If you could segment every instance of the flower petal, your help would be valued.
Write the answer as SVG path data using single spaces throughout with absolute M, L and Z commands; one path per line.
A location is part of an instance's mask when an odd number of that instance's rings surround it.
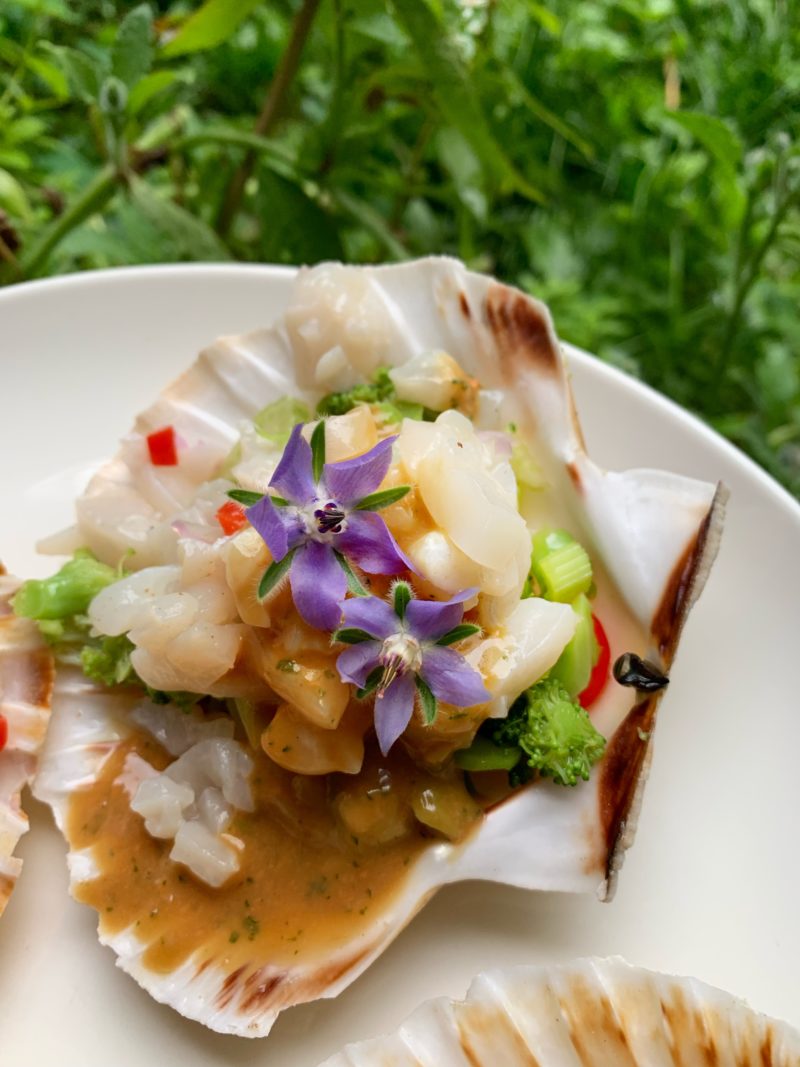
M 344 622 L 347 627 L 353 627 L 362 629 L 381 640 L 398 631 L 400 627 L 400 621 L 389 603 L 380 598 L 372 596 L 347 598 L 341 606 Z
M 413 674 L 407 673 L 395 679 L 383 694 L 376 696 L 374 710 L 376 734 L 382 754 L 386 756 L 392 746 L 408 725 L 414 708 L 415 688 Z
M 393 444 L 397 435 L 383 439 L 367 452 L 355 458 L 325 465 L 323 473 L 323 480 L 331 495 L 338 502 L 346 506 L 355 504 L 378 488 L 391 464 Z
M 467 707 L 487 701 L 490 697 L 479 672 L 472 668 L 461 655 L 452 648 L 444 647 L 431 647 L 424 650 L 422 667 L 419 672 L 438 700 L 461 707 Z
M 446 601 L 412 600 L 406 608 L 406 619 L 409 631 L 421 641 L 434 640 L 442 636 L 461 622 L 464 611 L 463 604 L 477 593 L 477 589 L 471 588 L 458 593 Z
M 278 562 L 284 558 L 289 550 L 295 546 L 303 534 L 305 528 L 294 507 L 277 508 L 266 494 L 254 505 L 245 511 L 247 519 L 260 535 L 269 548 L 274 560 Z
M 367 573 L 380 574 L 397 574 L 405 570 L 417 571 L 415 567 L 398 546 L 381 516 L 376 513 L 355 511 L 347 516 L 347 527 L 336 539 L 336 548 Z
M 364 686 L 370 673 L 379 665 L 379 656 L 382 644 L 378 641 L 370 641 L 347 647 L 338 657 L 336 665 L 342 680 L 349 682 L 360 687 Z
M 342 614 L 340 604 L 346 593 L 346 578 L 330 545 L 311 541 L 298 549 L 291 566 L 290 581 L 293 600 L 301 616 L 308 624 L 317 629 L 331 631 L 339 626 Z
M 316 496 L 316 488 L 312 474 L 312 455 L 310 446 L 302 435 L 303 424 L 296 424 L 292 431 L 280 461 L 269 484 L 288 500 L 298 505 L 309 504 Z

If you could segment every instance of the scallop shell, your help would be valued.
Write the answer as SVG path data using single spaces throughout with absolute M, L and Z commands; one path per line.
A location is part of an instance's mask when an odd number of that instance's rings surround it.
M 350 358 L 359 375 L 428 349 L 446 350 L 502 402 L 503 418 L 516 422 L 522 434 L 539 441 L 539 459 L 570 521 L 605 566 L 627 605 L 616 646 L 632 647 L 669 668 L 686 615 L 703 586 L 717 548 L 725 493 L 719 487 L 655 470 L 603 473 L 586 454 L 560 349 L 547 309 L 535 300 L 446 258 L 378 268 L 326 267 L 300 273 L 285 317 L 270 328 L 217 341 L 137 419 L 136 429 L 145 434 L 170 423 L 186 442 L 202 442 L 203 455 L 213 468 L 237 440 L 240 423 L 285 393 L 314 400 L 322 348 Z M 293 1004 L 336 995 L 370 964 L 442 884 L 476 877 L 534 889 L 592 892 L 610 900 L 625 849 L 630 845 L 649 761 L 659 693 L 637 702 L 630 689 L 608 686 L 594 717 L 609 740 L 607 753 L 589 783 L 570 791 L 545 782 L 521 791 L 491 811 L 476 833 L 461 844 L 432 844 L 412 866 L 394 901 L 364 932 L 324 958 L 308 957 L 285 970 L 254 953 L 250 965 L 232 971 L 221 958 L 201 963 L 195 957 L 167 976 L 150 972 L 142 962 L 143 946 L 131 930 L 107 939 L 125 969 L 158 1000 L 220 1032 L 265 1036 L 280 1011 Z M 55 717 L 35 795 L 51 805 L 63 830 L 72 791 L 95 780 L 104 759 L 124 732 L 124 702 L 65 672 L 58 680 Z M 98 472 L 78 504 L 78 523 L 93 545 L 105 545 L 110 559 L 135 546 L 140 567 L 163 560 L 169 544 L 154 501 L 183 492 L 171 468 L 150 468 L 143 477 L 121 453 Z M 72 890 L 94 874 L 92 856 L 75 852 L 69 857 Z
M 678 978 L 630 966 L 620 958 L 579 960 L 562 967 L 526 966 L 478 975 L 462 1002 L 441 998 L 421 1005 L 394 1034 L 350 1045 L 320 1067 L 497 1067 L 607 1067 L 681 1067 L 688 1064 L 724 1064 L 728 1067 L 796 1067 L 800 1062 L 800 1032 L 754 1011 L 744 1001 L 694 979 Z
M 34 623 L 14 617 L 9 602 L 19 584 L 0 564 L 0 712 L 8 723 L 8 740 L 0 755 L 0 916 L 4 911 L 22 867 L 22 860 L 13 854 L 20 838 L 28 829 L 28 819 L 21 805 L 21 790 L 33 780 L 50 713 L 53 667 L 51 654 L 44 644 Z

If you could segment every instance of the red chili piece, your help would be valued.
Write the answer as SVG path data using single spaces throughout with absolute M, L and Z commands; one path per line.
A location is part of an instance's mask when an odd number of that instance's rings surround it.
M 583 708 L 587 709 L 596 701 L 603 691 L 608 681 L 610 664 L 610 645 L 604 629 L 599 619 L 593 615 L 593 624 L 595 636 L 599 647 L 598 659 L 593 669 L 587 687 L 578 695 L 578 701 Z
M 8 740 L 8 724 L 6 718 L 0 713 L 0 752 L 4 749 Z
M 155 466 L 177 466 L 178 460 L 175 432 L 171 425 L 150 434 L 146 437 L 151 463 Z
M 216 513 L 216 517 L 225 534 L 230 535 L 235 533 L 242 529 L 247 523 L 247 519 L 243 507 L 239 504 L 233 501 L 228 501 L 220 507 Z

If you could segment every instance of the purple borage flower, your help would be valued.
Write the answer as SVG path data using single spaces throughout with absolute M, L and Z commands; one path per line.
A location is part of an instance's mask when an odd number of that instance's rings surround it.
M 251 506 L 246 509 L 247 518 L 269 547 L 274 560 L 261 579 L 258 592 L 263 600 L 288 571 L 294 603 L 304 620 L 317 629 L 333 631 L 341 621 L 341 602 L 348 588 L 363 597 L 366 593 L 352 569 L 351 563 L 366 573 L 394 575 L 414 568 L 394 540 L 383 519 L 374 512 L 401 499 L 409 490 L 408 485 L 376 492 L 391 463 L 393 437 L 384 439 L 362 456 L 336 463 L 325 463 L 325 423 L 317 423 L 309 444 L 302 435 L 303 424 L 295 425 L 269 486 L 282 496 L 259 495 L 235 489 L 228 495 Z
M 477 590 L 468 589 L 443 602 L 412 599 L 410 585 L 399 580 L 394 586 L 391 602 L 372 596 L 347 599 L 342 603 L 343 627 L 333 634 L 334 639 L 350 645 L 337 658 L 337 668 L 342 679 L 358 686 L 360 697 L 375 691 L 375 727 L 381 751 L 385 755 L 409 724 L 418 692 L 427 725 L 436 719 L 437 699 L 463 708 L 481 703 L 491 698 L 481 677 L 451 645 L 479 631 L 479 627 L 462 621 L 465 603 Z

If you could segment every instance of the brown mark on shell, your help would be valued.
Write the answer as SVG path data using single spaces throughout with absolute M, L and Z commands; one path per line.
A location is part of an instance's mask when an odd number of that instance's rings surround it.
M 241 978 L 248 968 L 244 964 L 226 976 L 218 993 L 216 999 L 216 1006 L 220 1011 L 226 1008 L 230 1005 L 237 993 Z
M 464 317 L 468 320 L 470 320 L 472 315 L 471 310 L 465 293 L 462 289 L 459 293 L 459 305 Z
M 573 462 L 569 462 L 565 464 L 566 470 L 573 485 L 577 492 L 582 492 L 583 486 L 579 469 L 577 465 Z
M 505 376 L 513 381 L 517 376 L 517 372 L 524 368 L 537 373 L 556 375 L 561 374 L 561 359 L 557 341 L 548 317 L 534 302 L 523 294 L 499 283 L 489 285 L 486 298 L 485 310 L 487 321 L 498 351 Z
M 274 999 L 273 994 L 287 976 L 283 972 L 269 974 L 267 968 L 259 968 L 250 975 L 244 984 L 243 997 L 240 1003 L 241 1008 L 245 1013 L 253 1012 L 258 1013 L 264 1011 Z
M 589 1067 L 609 1062 L 616 1067 L 636 1067 L 636 1058 L 631 1049 L 626 1035 L 605 992 L 592 987 L 585 977 L 578 975 L 571 978 L 567 987 L 559 998 L 562 1015 L 569 1026 L 571 1040 L 581 1063 Z
M 724 508 L 728 493 L 724 486 L 719 485 L 710 508 L 669 578 L 651 624 L 651 630 L 665 666 L 670 666 L 683 625 L 691 607 L 701 592 L 709 571 L 718 551 Z
M 600 821 L 606 844 L 606 884 L 604 899 L 610 900 L 613 895 L 617 874 L 622 861 L 622 855 L 632 842 L 640 797 L 649 763 L 652 735 L 660 692 L 651 695 L 633 707 L 609 740 L 600 771 L 598 798 Z
M 501 1004 L 491 1001 L 483 1002 L 475 1001 L 459 1010 L 456 1006 L 455 1017 L 459 1042 L 469 1064 L 479 1067 L 487 1063 L 482 1051 L 491 1046 L 496 1063 L 514 1062 L 515 1067 L 539 1067 L 539 1062 L 515 1024 Z

